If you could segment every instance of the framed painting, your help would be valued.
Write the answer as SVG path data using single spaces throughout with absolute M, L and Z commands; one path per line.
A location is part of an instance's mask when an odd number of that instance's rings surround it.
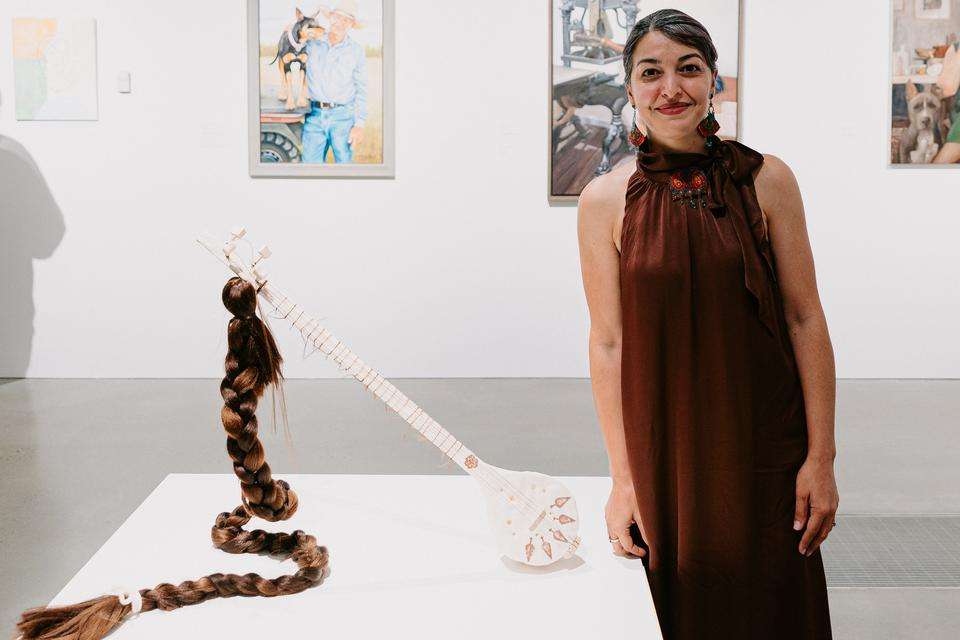
M 917 19 L 934 20 L 950 19 L 951 0 L 915 0 L 915 11 Z
M 651 2 L 636 0 L 548 0 L 549 19 L 548 126 L 548 202 L 553 203 L 575 203 L 584 186 L 594 177 L 610 171 L 621 162 L 633 162 L 636 150 L 630 146 L 627 136 L 634 116 L 625 91 L 625 74 L 621 54 L 628 34 L 640 18 L 659 9 L 676 8 L 689 14 L 705 25 L 717 47 L 719 72 L 714 102 L 716 117 L 721 126 L 717 135 L 724 139 L 737 139 L 739 132 L 738 98 L 740 80 L 741 0 L 677 0 L 673 2 Z
M 937 3 L 930 0 L 917 0 L 913 12 L 898 9 L 897 1 L 891 4 L 890 121 L 888 166 L 909 167 L 948 165 L 956 166 L 960 161 L 960 53 L 958 39 L 960 31 L 960 15 L 950 15 L 950 2 Z M 940 16 L 941 24 L 932 29 L 929 21 L 934 13 Z
M 395 53 L 393 0 L 329 0 L 309 6 L 301 0 L 248 0 L 247 29 L 249 173 L 254 177 L 394 177 L 394 67 Z
M 15 115 L 17 120 L 98 120 L 96 21 L 92 18 L 13 18 L 12 26 Z

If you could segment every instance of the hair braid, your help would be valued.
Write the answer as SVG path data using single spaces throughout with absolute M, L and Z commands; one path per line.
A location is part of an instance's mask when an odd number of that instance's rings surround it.
M 256 553 L 267 550 L 272 554 L 287 556 L 300 567 L 295 574 L 268 579 L 252 573 L 242 575 L 214 573 L 194 581 L 188 580 L 177 585 L 162 583 L 151 589 L 139 590 L 143 612 L 159 609 L 168 611 L 218 597 L 247 596 L 274 596 L 295 594 L 323 581 L 328 563 L 327 547 L 317 545 L 316 538 L 298 529 L 291 534 L 242 529 L 254 515 L 269 521 L 286 520 L 297 511 L 297 495 L 284 480 L 273 479 L 258 437 L 258 425 L 255 413 L 259 398 L 268 384 L 280 384 L 282 359 L 269 329 L 256 315 L 257 294 L 252 284 L 235 276 L 223 287 L 222 298 L 227 309 L 235 315 L 228 323 L 228 351 L 225 361 L 226 374 L 219 386 L 224 402 L 220 417 L 228 436 L 227 449 L 241 484 L 242 504 L 232 511 L 219 514 L 211 531 L 214 546 L 228 553 Z M 117 595 L 106 595 L 69 606 L 51 608 L 39 607 L 24 612 L 16 628 L 23 639 L 98 640 L 119 625 L 132 608 L 132 604 L 122 604 Z
M 234 276 L 223 288 L 222 297 L 225 307 L 235 315 L 228 324 L 228 351 L 225 361 L 226 374 L 219 387 L 224 401 L 220 416 L 227 434 L 227 450 L 234 463 L 234 471 L 240 480 L 244 505 L 251 513 L 269 521 L 283 520 L 293 515 L 298 505 L 297 497 L 285 481 L 272 479 L 270 468 L 265 459 L 263 447 L 258 437 L 258 424 L 255 412 L 258 399 L 267 384 L 279 384 L 282 379 L 280 368 L 282 360 L 272 336 L 266 326 L 256 315 L 256 292 L 250 282 Z

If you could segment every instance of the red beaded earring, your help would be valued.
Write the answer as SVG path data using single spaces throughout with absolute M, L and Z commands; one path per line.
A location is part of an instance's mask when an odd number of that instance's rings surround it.
M 707 149 L 712 149 L 719 142 L 719 138 L 715 134 L 721 128 L 716 119 L 711 95 L 707 114 L 697 126 L 697 130 L 700 135 L 707 139 L 705 145 Z
M 631 145 L 642 151 L 647 152 L 650 150 L 650 142 L 649 137 L 642 132 L 640 130 L 637 126 L 636 117 L 636 108 L 634 108 L 632 129 L 628 135 L 628 140 Z

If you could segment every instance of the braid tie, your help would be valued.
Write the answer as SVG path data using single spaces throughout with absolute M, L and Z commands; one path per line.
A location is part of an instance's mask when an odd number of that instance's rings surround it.
M 151 589 L 139 590 L 142 613 L 157 609 L 169 611 L 219 597 L 248 596 L 273 597 L 298 593 L 322 582 L 327 573 L 328 549 L 317 544 L 315 537 L 299 529 L 289 533 L 242 529 L 254 515 L 268 521 L 286 520 L 295 514 L 298 506 L 297 495 L 284 480 L 273 478 L 259 438 L 256 411 L 258 400 L 268 384 L 281 384 L 281 357 L 269 329 L 256 315 L 256 289 L 245 280 L 234 276 L 223 287 L 222 297 L 225 307 L 235 315 L 228 323 L 228 351 L 225 361 L 225 375 L 219 387 L 224 403 L 220 416 L 227 435 L 226 447 L 241 486 L 242 505 L 218 515 L 211 530 L 214 547 L 233 554 L 267 552 L 292 559 L 298 566 L 296 573 L 267 580 L 254 572 L 242 575 L 215 573 L 196 580 L 183 581 L 178 585 L 163 582 Z M 99 640 L 120 624 L 134 610 L 130 599 L 111 594 L 63 607 L 37 607 L 23 613 L 16 629 L 23 640 Z

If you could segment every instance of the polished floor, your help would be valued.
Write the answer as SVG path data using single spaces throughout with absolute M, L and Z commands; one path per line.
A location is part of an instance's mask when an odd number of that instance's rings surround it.
M 230 473 L 220 420 L 218 380 L 0 380 L 0 460 L 4 469 L 0 501 L 0 576 L 0 626 L 10 631 L 21 610 L 47 602 L 91 556 L 168 472 Z M 837 465 L 841 517 L 887 516 L 882 522 L 915 521 L 903 516 L 924 516 L 921 522 L 955 522 L 960 512 L 960 381 L 842 380 L 838 388 Z M 587 379 L 420 379 L 395 381 L 396 385 L 485 459 L 501 467 L 538 470 L 553 475 L 604 475 L 607 467 Z M 281 430 L 271 434 L 270 400 L 261 403 L 261 431 L 270 464 L 276 473 L 460 473 L 391 413 L 350 380 L 288 380 L 285 395 L 292 447 L 285 442 Z M 830 600 L 836 638 L 881 640 L 907 638 L 960 638 L 960 587 L 893 586 L 872 581 L 878 564 L 867 566 L 864 580 L 847 575 L 843 585 L 884 584 L 889 586 L 830 586 Z M 891 528 L 893 534 L 870 547 L 899 561 L 924 540 L 910 536 L 921 529 Z M 957 584 L 948 560 L 960 555 L 948 538 L 930 538 L 944 550 L 923 557 L 933 566 L 941 556 L 947 581 L 929 584 Z M 823 545 L 825 563 L 843 569 L 840 551 L 856 541 L 837 539 L 837 554 L 831 559 L 831 539 Z M 232 505 L 210 505 L 215 511 Z

